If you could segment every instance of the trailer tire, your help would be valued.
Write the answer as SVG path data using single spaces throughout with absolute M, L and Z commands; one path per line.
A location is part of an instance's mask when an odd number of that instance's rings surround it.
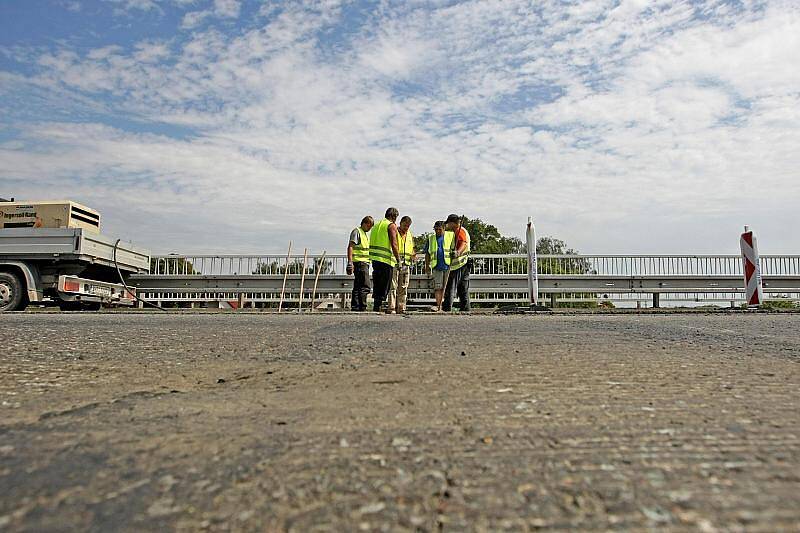
M 24 283 L 16 273 L 4 271 L 0 273 L 0 312 L 23 310 L 27 307 L 27 296 L 25 293 Z

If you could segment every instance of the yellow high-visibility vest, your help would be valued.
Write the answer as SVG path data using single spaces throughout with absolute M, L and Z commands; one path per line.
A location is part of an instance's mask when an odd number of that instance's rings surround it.
M 370 258 L 369 252 L 370 246 L 370 238 L 362 228 L 358 227 L 357 229 L 360 236 L 360 243 L 353 246 L 353 262 L 369 262 Z
M 438 263 L 438 242 L 436 233 L 429 235 L 428 248 L 428 252 L 430 259 L 430 268 L 434 270 Z M 451 264 L 450 249 L 453 249 L 454 232 L 450 231 L 445 231 L 443 237 L 444 258 L 445 264 L 449 266 Z
M 414 246 L 413 235 L 409 228 L 404 237 L 398 232 L 397 236 L 398 242 L 398 249 L 402 263 L 409 265 L 413 262 L 414 256 L 413 250 Z
M 370 235 L 370 239 L 369 256 L 370 260 L 382 262 L 393 267 L 397 264 L 393 253 L 389 237 L 388 229 L 392 222 L 384 218 L 372 228 Z
M 469 257 L 471 240 L 468 231 L 462 227 L 465 233 L 467 238 L 466 243 L 466 247 L 463 255 L 457 257 L 453 257 L 451 261 L 451 270 L 456 270 L 462 267 L 466 264 Z M 452 248 L 453 253 L 455 253 L 456 247 L 456 240 L 454 237 Z

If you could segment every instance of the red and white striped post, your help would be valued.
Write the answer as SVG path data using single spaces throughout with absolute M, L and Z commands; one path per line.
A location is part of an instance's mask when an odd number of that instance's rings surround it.
M 760 263 L 756 239 L 753 233 L 748 226 L 744 226 L 744 232 L 741 236 L 740 241 L 740 246 L 743 259 L 744 273 L 746 292 L 746 299 L 748 307 L 755 307 L 761 305 L 764 299 Z

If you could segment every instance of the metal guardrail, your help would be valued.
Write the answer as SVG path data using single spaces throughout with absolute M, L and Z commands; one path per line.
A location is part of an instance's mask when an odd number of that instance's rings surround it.
M 743 276 L 741 255 L 543 255 L 538 257 L 538 270 L 540 274 L 562 275 L 560 274 L 607 276 Z M 289 257 L 273 255 L 174 255 L 152 256 L 150 275 L 183 275 L 212 276 L 247 275 L 282 275 L 288 266 L 289 274 L 301 274 L 303 266 L 303 255 L 294 255 Z M 521 254 L 507 255 L 476 254 L 472 257 L 474 275 L 514 274 L 527 275 L 527 257 Z M 800 255 L 761 255 L 762 275 L 769 276 L 775 275 L 792 276 L 800 275 Z M 326 255 L 324 266 L 319 264 L 321 255 L 308 256 L 306 273 L 314 273 L 317 266 L 321 267 L 322 275 L 345 274 L 346 255 Z M 419 255 L 412 267 L 412 275 L 423 275 L 424 256 Z
M 744 288 L 741 256 L 736 255 L 544 255 L 537 258 L 541 294 L 558 296 L 562 301 L 611 300 L 625 302 L 659 301 L 694 302 L 742 301 Z M 270 303 L 279 301 L 284 274 L 287 270 L 286 302 L 299 301 L 303 256 L 255 255 L 169 255 L 153 257 L 150 274 L 134 276 L 132 281 L 144 298 L 164 302 L 212 302 L 242 300 L 252 303 Z M 474 254 L 470 293 L 476 301 L 490 303 L 527 302 L 527 257 L 523 255 L 496 255 Z M 325 256 L 309 256 L 305 266 L 306 278 L 302 299 L 310 300 L 313 279 L 319 269 L 320 280 L 316 298 L 340 298 L 343 304 L 352 288 L 352 277 L 345 275 L 346 259 L 344 255 Z M 765 293 L 800 300 L 800 255 L 764 255 L 760 257 Z M 419 255 L 412 266 L 411 297 L 425 302 L 432 299 L 428 278 L 423 274 L 424 260 Z

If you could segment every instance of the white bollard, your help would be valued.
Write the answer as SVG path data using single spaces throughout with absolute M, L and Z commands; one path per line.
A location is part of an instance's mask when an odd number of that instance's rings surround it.
M 740 239 L 740 246 L 743 259 L 743 266 L 746 291 L 746 299 L 748 307 L 753 307 L 761 305 L 764 301 L 762 280 L 759 257 L 756 238 L 748 226 L 744 226 L 744 231 Z
M 538 289 L 539 291 L 536 245 L 536 237 L 535 228 L 532 222 L 532 218 L 528 217 L 526 236 L 526 241 L 528 256 L 528 281 L 530 297 L 530 306 L 534 307 L 538 306 Z

